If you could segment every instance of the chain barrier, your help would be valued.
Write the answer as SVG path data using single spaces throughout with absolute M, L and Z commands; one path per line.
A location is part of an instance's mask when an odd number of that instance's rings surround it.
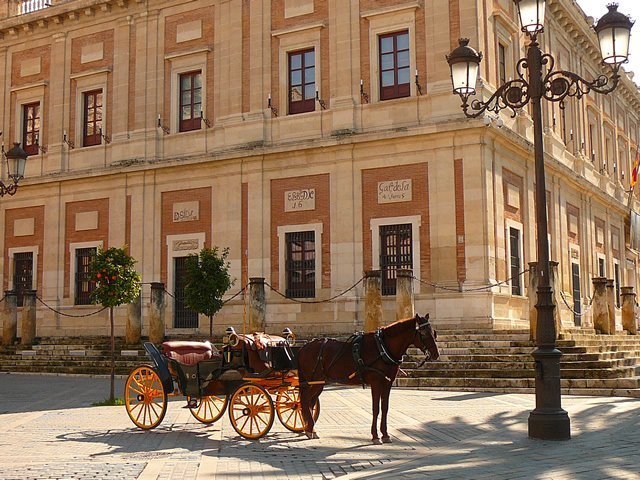
M 418 281 L 423 284 L 430 286 L 437 289 L 459 293 L 477 292 L 480 291 L 489 290 L 494 287 L 509 283 L 515 278 L 522 276 L 529 271 L 529 269 L 525 269 L 517 275 L 510 278 L 506 280 L 493 284 L 489 284 L 485 286 L 473 288 L 466 289 L 449 287 L 436 284 L 418 278 L 414 276 L 412 278 Z
M 59 315 L 67 317 L 78 318 L 88 317 L 94 315 L 95 315 L 107 309 L 109 307 L 104 307 L 97 311 L 86 314 L 76 315 L 65 313 L 61 311 L 55 309 L 44 302 L 40 297 L 36 296 L 36 299 L 43 305 L 50 310 Z
M 5 300 L 6 296 L 7 295 L 3 295 L 1 299 L 0 297 L 0 303 L 1 303 Z
M 329 303 L 346 294 L 362 283 L 365 277 L 363 276 L 355 283 L 347 289 L 342 292 L 331 297 L 327 299 L 319 300 L 300 300 L 288 297 L 284 294 L 276 289 L 266 281 L 263 283 L 270 288 L 271 292 L 272 291 L 281 297 L 285 299 L 290 300 L 296 303 L 303 304 L 312 304 Z
M 564 294 L 564 292 L 560 291 L 560 295 L 565 305 L 570 311 L 574 316 L 581 317 L 585 315 L 589 312 L 593 305 L 594 297 L 591 297 L 589 303 L 584 311 L 580 313 L 576 312 L 573 308 L 568 302 Z
M 248 284 L 244 286 L 244 287 L 229 298 L 223 301 L 222 305 L 224 306 L 225 305 L 240 295 L 245 292 L 249 284 Z M 179 299 L 174 295 L 165 289 L 163 289 L 164 293 L 165 293 L 172 298 L 178 302 L 182 305 L 188 307 L 183 299 Z

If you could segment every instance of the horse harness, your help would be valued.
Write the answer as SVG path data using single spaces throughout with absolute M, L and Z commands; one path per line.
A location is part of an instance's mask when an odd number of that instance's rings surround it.
M 364 379 L 364 371 L 373 371 L 383 376 L 388 382 L 394 381 L 386 375 L 382 370 L 372 366 L 378 359 L 382 359 L 385 364 L 396 366 L 401 365 L 402 359 L 397 360 L 390 355 L 382 337 L 382 330 L 378 328 L 374 334 L 374 338 L 378 352 L 378 356 L 368 365 L 365 363 L 360 354 L 362 343 L 364 339 L 364 333 L 361 332 L 353 336 L 352 347 L 352 353 L 355 365 L 356 365 L 356 371 L 349 376 L 349 379 L 353 378 L 357 373 L 364 388 L 365 384 Z

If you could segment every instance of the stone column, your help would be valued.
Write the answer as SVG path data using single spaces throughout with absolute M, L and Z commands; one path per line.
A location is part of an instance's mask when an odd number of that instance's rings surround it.
M 264 277 L 251 277 L 249 287 L 249 310 L 248 314 L 249 320 L 249 332 L 264 332 L 266 325 L 266 313 L 265 292 Z
M 623 330 L 626 330 L 630 334 L 637 335 L 638 331 L 636 317 L 636 295 L 634 292 L 634 287 L 621 287 L 622 305 L 622 324 Z
M 22 324 L 21 325 L 21 345 L 32 345 L 36 336 L 36 290 L 25 290 L 23 296 Z
M 530 339 L 535 342 L 537 323 L 537 310 L 535 306 L 537 303 L 538 277 L 537 262 L 529 262 L 529 290 L 528 295 L 529 297 Z M 552 290 L 552 301 L 554 305 L 554 320 L 556 333 L 562 332 L 562 324 L 560 310 L 560 305 L 562 301 L 560 292 L 561 284 L 559 280 L 558 265 L 558 261 L 549 261 L 551 278 L 549 279 Z
M 593 326 L 597 333 L 606 334 L 610 334 L 609 311 L 606 287 L 607 279 L 603 277 L 596 277 L 592 279 L 594 289 L 592 309 Z
M 3 329 L 3 337 L 2 344 L 8 346 L 13 345 L 17 337 L 17 300 L 16 291 L 8 290 L 4 292 L 5 297 L 3 307 L 0 313 L 2 317 Z
M 373 270 L 365 273 L 364 286 L 365 303 L 364 328 L 365 332 L 371 332 L 379 328 L 382 322 L 382 304 L 381 281 L 381 274 L 380 270 Z
M 607 305 L 609 317 L 609 332 L 612 336 L 616 333 L 615 310 L 615 298 L 614 283 L 613 279 L 607 279 L 606 287 L 607 293 Z
M 130 303 L 127 308 L 127 319 L 125 335 L 125 342 L 129 345 L 136 345 L 140 343 L 141 331 L 142 324 L 141 320 L 142 312 L 142 293 L 141 291 L 137 298 Z
M 165 308 L 166 310 L 164 284 L 160 282 L 153 282 L 151 285 L 151 293 L 149 319 L 149 341 L 155 344 L 158 344 L 163 342 L 165 334 Z
M 396 320 L 415 317 L 415 310 L 413 288 L 413 273 L 411 269 L 397 269 L 396 288 Z

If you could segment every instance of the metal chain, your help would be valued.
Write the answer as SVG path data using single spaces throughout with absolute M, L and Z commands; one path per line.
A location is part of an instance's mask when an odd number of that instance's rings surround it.
M 327 299 L 319 300 L 300 300 L 288 297 L 284 294 L 277 290 L 267 282 L 265 281 L 265 285 L 269 287 L 275 293 L 285 299 L 290 300 L 297 303 L 304 304 L 312 304 L 329 303 L 346 294 L 357 286 L 362 283 L 365 277 L 364 276 L 355 283 L 347 289 L 342 292 L 331 297 Z
M 589 312 L 593 305 L 593 303 L 594 297 L 591 297 L 589 303 L 584 311 L 585 312 L 580 313 L 576 312 L 573 308 L 567 301 L 566 296 L 565 298 L 564 292 L 560 291 L 560 295 L 562 299 L 566 306 L 574 316 L 576 316 L 580 317 L 585 315 Z
M 55 309 L 44 302 L 41 298 L 36 296 L 36 299 L 43 305 L 50 310 L 57 314 L 67 317 L 79 318 L 92 316 L 97 314 L 103 311 L 109 307 L 104 307 L 97 311 L 86 314 L 76 315 L 65 313 L 61 311 Z
M 237 292 L 231 297 L 224 301 L 223 302 L 223 306 L 237 297 L 241 294 L 245 292 L 249 284 L 247 284 L 247 285 Z M 175 296 L 165 289 L 163 291 L 172 298 L 177 301 L 181 303 L 182 305 L 187 306 L 184 300 L 179 299 L 175 297 Z
M 525 269 L 516 276 L 512 277 L 508 279 L 494 284 L 490 284 L 485 286 L 467 289 L 457 288 L 448 287 L 436 284 L 420 279 L 419 279 L 414 276 L 413 279 L 418 281 L 421 283 L 438 289 L 460 293 L 476 292 L 485 290 L 489 290 L 494 287 L 509 283 L 515 278 L 519 277 L 530 271 L 529 269 Z

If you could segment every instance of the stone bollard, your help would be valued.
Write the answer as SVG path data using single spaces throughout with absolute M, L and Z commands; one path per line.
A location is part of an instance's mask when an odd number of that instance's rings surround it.
M 159 344 L 164 341 L 165 331 L 165 311 L 166 307 L 165 298 L 164 284 L 160 282 L 151 282 L 151 293 L 149 319 L 149 341 L 155 344 Z
M 609 309 L 606 287 L 607 279 L 603 277 L 596 277 L 592 279 L 594 289 L 592 309 L 593 327 L 597 333 L 604 334 L 610 334 Z
M 626 330 L 630 334 L 637 335 L 638 331 L 636 319 L 636 295 L 633 287 L 621 287 L 622 305 L 622 324 L 623 330 Z
M 1 312 L 3 327 L 3 337 L 2 344 L 8 346 L 12 345 L 15 343 L 17 336 L 17 296 L 15 291 L 8 290 L 4 292 L 5 297 L 3 307 Z
M 21 345 L 32 345 L 36 336 L 36 290 L 24 290 L 23 295 L 23 308 L 22 313 L 21 336 Z
M 537 318 L 538 314 L 536 307 L 537 302 L 537 295 L 539 280 L 538 275 L 537 262 L 529 262 L 529 289 L 528 293 L 529 299 L 530 338 L 530 340 L 536 341 Z M 550 285 L 552 289 L 552 302 L 555 306 L 553 315 L 554 319 L 556 334 L 562 332 L 562 324 L 560 310 L 559 306 L 561 301 L 560 290 L 560 285 L 558 269 L 558 262 L 554 261 L 550 261 Z
M 141 320 L 142 314 L 142 293 L 141 291 L 137 298 L 130 303 L 127 308 L 127 318 L 125 336 L 125 341 L 127 345 L 138 345 L 140 341 L 142 324 Z
M 382 303 L 381 280 L 381 274 L 380 270 L 373 270 L 365 273 L 364 288 L 365 301 L 364 328 L 365 332 L 371 332 L 377 330 L 380 326 L 382 322 Z
M 613 336 L 616 332 L 616 327 L 615 302 L 615 298 L 614 283 L 613 279 L 607 279 L 606 287 L 607 291 L 607 305 L 609 317 L 609 333 Z
M 415 313 L 413 286 L 413 273 L 411 269 L 397 269 L 396 288 L 396 320 L 414 317 Z
M 249 332 L 264 332 L 266 327 L 266 313 L 265 290 L 265 283 L 263 277 L 251 277 L 249 287 L 249 309 L 248 313 L 249 323 Z

